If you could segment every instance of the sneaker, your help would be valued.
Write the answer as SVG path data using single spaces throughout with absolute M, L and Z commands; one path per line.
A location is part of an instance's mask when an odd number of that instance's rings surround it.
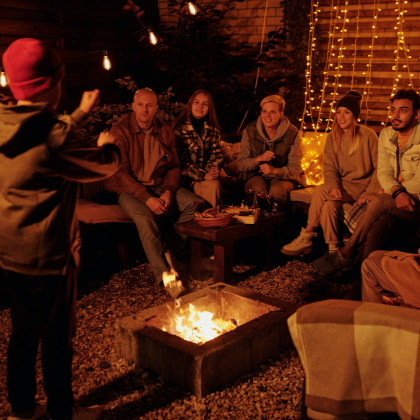
M 317 271 L 322 274 L 332 274 L 345 268 L 351 267 L 353 262 L 353 258 L 348 259 L 343 257 L 339 249 L 336 252 L 320 258 L 314 261 L 312 264 L 313 269 Z
M 289 244 L 285 245 L 280 251 L 284 254 L 294 256 L 298 256 L 312 253 L 312 238 L 317 236 L 317 232 L 307 232 L 305 228 L 302 228 L 299 236 Z
M 335 252 L 339 249 L 339 246 L 336 244 L 328 244 L 328 250 L 329 254 L 333 254 Z
M 37 404 L 36 405 L 34 410 L 34 414 L 30 417 L 25 416 L 26 413 L 12 413 L 8 418 L 7 416 L 7 420 L 35 420 L 39 419 L 47 414 L 47 409 L 45 405 Z
M 104 411 L 102 407 L 98 405 L 94 405 L 96 406 L 86 407 L 74 407 L 73 412 L 73 416 L 72 414 L 71 420 L 98 420 L 102 417 L 103 411 Z

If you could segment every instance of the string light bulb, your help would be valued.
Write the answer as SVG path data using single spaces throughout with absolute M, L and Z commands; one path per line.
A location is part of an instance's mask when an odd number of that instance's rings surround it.
M 150 42 L 152 45 L 156 45 L 158 42 L 158 41 L 155 35 L 152 31 L 149 30 L 149 38 Z
M 103 59 L 103 66 L 105 70 L 110 70 L 111 68 L 111 63 L 107 55 L 107 51 L 103 51 L 104 56 Z
M 0 66 L 0 86 L 2 87 L 6 87 L 7 85 L 7 80 L 4 72 L 2 66 Z
M 196 5 L 192 2 L 188 2 L 189 11 L 192 15 L 196 15 L 197 14 L 197 10 Z

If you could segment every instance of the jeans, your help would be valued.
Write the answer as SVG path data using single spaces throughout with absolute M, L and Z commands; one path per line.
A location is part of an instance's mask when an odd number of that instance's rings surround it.
M 346 245 L 350 249 L 358 249 L 366 239 L 369 232 L 381 216 L 385 214 L 389 214 L 395 216 L 399 219 L 413 223 L 418 227 L 420 224 L 420 218 L 419 203 L 416 203 L 412 212 L 398 209 L 396 206 L 395 201 L 390 194 L 377 194 L 372 200 L 367 207 L 361 218 L 359 220 L 356 228 Z
M 12 407 L 12 411 L 17 413 L 30 410 L 35 407 L 36 384 L 36 358 L 39 344 L 41 340 L 41 354 L 44 389 L 48 399 L 47 406 L 50 416 L 55 420 L 61 420 L 71 416 L 74 403 L 71 382 L 72 354 L 73 354 L 72 343 L 76 328 L 76 305 L 77 275 L 76 268 L 69 267 L 68 276 L 28 276 L 4 269 L 4 274 L 11 296 L 11 310 L 12 330 L 9 343 L 7 363 L 8 371 L 7 376 L 8 400 Z
M 164 215 L 158 216 L 153 213 L 146 204 L 126 192 L 121 193 L 118 199 L 118 203 L 130 216 L 136 225 L 140 239 L 148 260 L 158 284 L 162 281 L 162 273 L 170 268 L 164 254 L 164 250 L 156 220 L 166 216 L 175 212 L 180 212 L 180 216 L 176 222 L 184 222 L 193 219 L 194 215 L 194 200 L 201 200 L 197 195 L 181 187 L 171 198 L 171 204 Z M 185 243 L 187 236 L 183 235 L 175 235 L 171 244 L 171 248 L 180 247 Z M 159 187 L 148 187 L 148 192 L 158 198 L 163 192 Z

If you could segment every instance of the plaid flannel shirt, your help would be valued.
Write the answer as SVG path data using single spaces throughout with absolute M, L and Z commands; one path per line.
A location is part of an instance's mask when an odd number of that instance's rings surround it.
M 223 156 L 220 144 L 220 131 L 205 121 L 201 137 L 195 131 L 189 119 L 187 122 L 178 124 L 174 127 L 174 131 L 178 155 L 181 163 L 182 168 L 187 168 L 189 177 L 196 181 L 201 181 L 210 169 L 213 162 L 217 162 L 220 166 L 223 160 Z

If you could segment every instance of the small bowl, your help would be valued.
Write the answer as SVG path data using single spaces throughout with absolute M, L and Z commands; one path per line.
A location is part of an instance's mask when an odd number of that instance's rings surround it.
M 200 218 L 194 217 L 194 221 L 200 226 L 204 228 L 223 227 L 228 226 L 232 220 L 234 216 L 234 214 L 227 214 L 226 217 L 218 218 Z

